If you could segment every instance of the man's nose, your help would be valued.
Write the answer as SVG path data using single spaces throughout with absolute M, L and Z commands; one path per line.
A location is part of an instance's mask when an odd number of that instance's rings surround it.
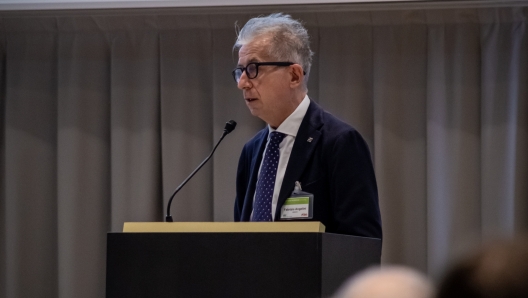
M 251 82 L 247 76 L 246 73 L 246 71 L 243 71 L 238 81 L 237 86 L 239 89 L 244 90 L 242 89 L 247 89 L 251 87 Z

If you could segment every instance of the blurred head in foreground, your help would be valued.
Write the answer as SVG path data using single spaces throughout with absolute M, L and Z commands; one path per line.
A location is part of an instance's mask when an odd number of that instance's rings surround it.
M 434 296 L 434 288 L 431 282 L 422 274 L 410 268 L 398 266 L 381 267 L 371 268 L 359 273 L 350 279 L 339 289 L 334 298 L 429 298 Z
M 456 298 L 460 297 L 471 298 L 515 298 L 528 297 L 528 239 L 493 244 L 484 248 L 475 255 L 456 264 L 452 269 L 448 271 L 439 287 L 438 298 Z

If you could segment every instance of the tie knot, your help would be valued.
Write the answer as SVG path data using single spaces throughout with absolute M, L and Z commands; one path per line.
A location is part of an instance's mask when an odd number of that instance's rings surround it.
M 275 144 L 280 144 L 286 135 L 286 134 L 280 132 L 274 131 L 270 133 L 270 143 Z

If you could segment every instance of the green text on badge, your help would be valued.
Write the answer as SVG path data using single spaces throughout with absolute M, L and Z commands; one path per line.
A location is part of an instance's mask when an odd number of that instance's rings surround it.
M 281 209 L 281 219 L 309 218 L 309 197 L 289 197 L 285 202 Z

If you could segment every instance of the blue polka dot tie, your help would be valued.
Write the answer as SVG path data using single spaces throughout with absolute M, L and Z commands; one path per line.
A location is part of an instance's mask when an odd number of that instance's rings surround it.
M 270 139 L 266 149 L 265 155 L 262 164 L 258 181 L 257 182 L 253 211 L 252 221 L 272 221 L 272 201 L 279 158 L 280 156 L 279 145 L 286 135 L 279 132 L 275 131 L 270 133 Z

